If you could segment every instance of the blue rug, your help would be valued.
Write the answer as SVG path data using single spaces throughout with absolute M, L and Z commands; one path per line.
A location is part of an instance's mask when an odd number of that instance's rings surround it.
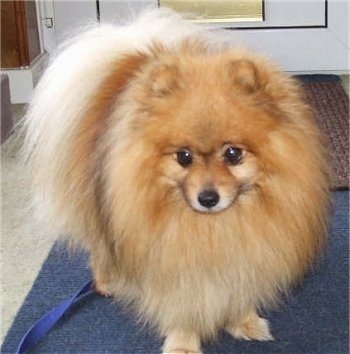
M 220 333 L 216 342 L 204 345 L 204 353 L 282 353 L 286 354 L 311 353 L 349 353 L 349 259 L 349 191 L 334 192 L 334 208 L 329 242 L 325 255 L 314 271 L 307 276 L 303 285 L 294 291 L 278 310 L 263 314 L 270 322 L 275 342 L 250 342 L 235 340 L 225 333 Z M 163 341 L 151 329 L 142 327 L 136 323 L 133 314 L 121 308 L 111 300 L 93 294 L 79 300 L 56 326 L 32 352 L 37 353 L 159 353 Z M 13 325 L 9 331 L 2 347 L 2 353 L 14 353 L 23 334 L 38 318 L 77 291 L 91 276 L 84 254 L 68 255 L 62 247 L 55 245 L 43 266 L 30 292 L 18 313 Z

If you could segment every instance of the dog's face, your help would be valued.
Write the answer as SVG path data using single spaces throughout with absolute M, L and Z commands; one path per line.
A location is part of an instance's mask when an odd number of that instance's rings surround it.
M 250 163 L 251 168 L 247 168 L 247 157 L 248 153 L 243 147 L 239 147 L 231 143 L 226 143 L 215 151 L 204 153 L 192 147 L 180 148 L 174 153 L 174 160 L 180 167 L 177 180 L 179 186 L 186 200 L 193 209 L 202 212 L 219 212 L 229 207 L 240 193 L 248 189 L 253 185 L 256 173 L 256 166 Z
M 258 75 L 255 65 L 248 61 L 213 56 L 202 60 L 190 60 L 182 59 L 174 62 L 158 63 L 149 69 L 142 90 L 147 93 L 142 100 L 148 118 L 144 119 L 143 138 L 154 144 L 158 159 L 156 173 L 166 186 L 168 196 L 174 200 L 174 196 L 186 201 L 193 210 L 205 213 L 213 213 L 220 212 L 232 206 L 241 195 L 246 195 L 256 190 L 263 175 L 266 164 L 263 157 L 269 155 L 269 133 L 278 122 L 269 113 L 264 104 L 263 94 L 259 88 Z

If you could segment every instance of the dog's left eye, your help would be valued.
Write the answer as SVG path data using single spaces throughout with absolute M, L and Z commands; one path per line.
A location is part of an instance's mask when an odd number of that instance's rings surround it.
M 225 162 L 232 165 L 236 165 L 240 163 L 242 159 L 243 155 L 243 153 L 242 149 L 236 147 L 230 146 L 224 151 L 224 155 Z

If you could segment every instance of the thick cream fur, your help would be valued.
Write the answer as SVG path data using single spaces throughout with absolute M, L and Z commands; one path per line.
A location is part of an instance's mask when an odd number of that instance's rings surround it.
M 190 337 L 191 347 L 180 350 L 199 351 L 199 340 L 214 337 L 218 330 L 227 327 L 238 336 L 249 338 L 247 318 L 252 318 L 255 333 L 262 333 L 261 339 L 271 338 L 266 322 L 255 314 L 259 308 L 272 306 L 308 269 L 323 244 L 326 228 L 326 208 L 328 199 L 327 172 L 321 140 L 312 120 L 312 112 L 304 102 L 298 84 L 259 57 L 228 46 L 226 35 L 186 23 L 171 12 L 151 11 L 127 27 L 101 26 L 89 30 L 69 41 L 50 65 L 39 85 L 26 117 L 27 134 L 24 151 L 33 175 L 33 189 L 39 213 L 62 233 L 69 234 L 69 239 L 89 251 L 97 289 L 135 307 L 141 319 L 156 325 L 161 335 L 168 336 L 167 345 L 172 348 L 186 336 Z M 215 186 L 223 200 L 219 211 L 202 213 L 192 207 L 198 191 L 206 185 Z M 222 158 L 223 148 L 229 143 L 244 149 L 243 163 L 230 167 Z M 187 147 L 194 153 L 193 164 L 187 168 L 180 166 L 174 157 L 177 149 Z

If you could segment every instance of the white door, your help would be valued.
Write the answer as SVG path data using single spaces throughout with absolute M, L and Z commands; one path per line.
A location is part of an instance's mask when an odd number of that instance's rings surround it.
M 348 35 L 349 9 L 348 0 L 264 0 L 265 18 L 263 22 L 243 22 L 225 23 L 224 27 L 230 27 L 233 42 L 245 45 L 266 55 L 279 64 L 284 70 L 298 72 L 324 72 L 345 73 L 349 72 L 349 39 Z M 99 19 L 102 23 L 111 22 L 117 24 L 126 24 L 136 17 L 139 12 L 146 8 L 157 6 L 158 0 L 92 0 L 78 1 L 40 0 L 44 45 L 50 51 L 56 47 L 59 42 L 73 30 L 77 30 L 87 22 L 95 22 Z M 213 24 L 213 26 L 223 26 L 223 24 Z M 52 23 L 46 19 L 52 17 Z M 42 7 L 46 4 L 46 9 Z M 51 23 L 52 27 L 48 28 Z

